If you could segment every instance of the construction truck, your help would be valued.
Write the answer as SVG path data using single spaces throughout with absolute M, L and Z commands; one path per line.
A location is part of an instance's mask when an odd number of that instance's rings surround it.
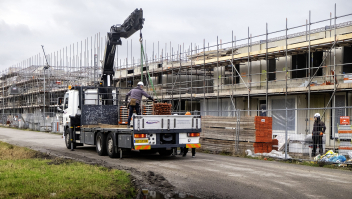
M 120 91 L 124 88 L 112 87 L 112 81 L 114 73 L 113 66 L 115 55 L 116 45 L 122 45 L 121 38 L 127 38 L 137 31 L 142 29 L 144 21 L 142 9 L 137 9 L 120 25 L 112 26 L 107 35 L 107 39 L 103 63 L 101 84 L 92 86 L 69 86 L 69 90 L 65 94 L 61 104 L 57 110 L 63 114 L 62 128 L 64 129 L 64 136 L 67 149 L 74 150 L 77 146 L 90 145 L 95 145 L 97 153 L 102 156 L 107 154 L 112 158 L 117 157 L 121 158 L 124 151 L 157 152 L 161 155 L 165 156 L 169 156 L 176 153 L 178 147 L 183 148 L 184 156 L 191 147 L 193 156 L 195 149 L 200 147 L 199 140 L 201 129 L 201 117 L 198 115 L 133 115 L 133 128 L 127 128 L 127 125 L 123 125 L 119 124 L 120 116 L 119 110 L 123 103 L 124 96 L 120 96 Z

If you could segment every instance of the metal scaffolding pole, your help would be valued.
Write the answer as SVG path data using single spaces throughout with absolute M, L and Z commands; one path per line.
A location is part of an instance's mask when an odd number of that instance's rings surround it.
M 249 86 L 248 92 L 247 107 L 247 113 L 249 117 L 250 115 L 250 90 L 251 88 L 250 73 L 251 64 L 250 59 L 250 41 L 249 26 L 248 29 L 248 46 L 247 44 L 248 50 L 248 60 L 247 67 L 248 65 L 247 71 L 248 69 L 247 79 Z
M 220 75 L 218 75 L 218 82 L 217 97 L 217 103 L 218 117 L 219 115 L 219 93 L 221 78 L 221 72 L 220 70 Z M 217 37 L 217 70 L 219 74 L 219 50 L 218 35 Z
M 268 81 L 269 73 L 268 75 L 269 69 L 268 71 L 269 66 L 268 57 L 268 23 L 266 23 L 266 108 L 268 111 Z M 268 116 L 267 113 L 266 116 Z
M 204 93 L 203 97 L 204 109 L 206 104 L 205 99 L 205 94 L 206 78 L 206 74 L 205 59 L 205 39 L 203 39 L 203 67 L 204 71 L 203 74 L 204 72 L 203 77 L 203 93 Z
M 331 78 L 331 57 L 332 59 L 331 54 L 331 49 L 329 52 L 329 75 L 330 73 L 329 77 L 330 75 L 329 81 L 331 82 L 332 81 Z M 329 30 L 330 34 L 330 38 L 332 35 L 331 36 L 332 24 L 332 14 L 330 11 L 330 32 Z
M 309 38 L 308 55 L 308 75 L 310 80 L 311 76 L 311 70 L 310 66 L 311 60 L 310 61 L 311 54 L 310 56 L 311 52 L 311 37 L 310 39 L 311 33 L 311 11 L 309 11 Z M 311 92 L 310 81 L 308 84 L 308 119 L 307 117 L 308 121 L 308 134 L 310 131 L 310 104 Z
M 180 74 L 182 66 L 181 61 L 181 48 L 182 48 L 180 44 L 179 46 L 179 60 L 180 64 L 179 73 L 179 105 L 178 103 L 179 107 L 179 112 L 181 112 L 181 74 Z
M 287 57 L 287 26 L 287 17 L 286 20 L 286 26 L 285 33 L 286 31 L 285 40 L 285 51 L 286 55 L 285 56 L 285 70 L 286 68 L 285 78 L 286 82 L 285 80 L 285 110 L 286 114 L 285 127 L 285 159 L 287 159 L 287 150 L 288 128 L 288 118 L 287 101 L 287 76 L 288 72 Z
M 171 60 L 172 68 L 171 66 L 172 70 L 172 84 L 171 82 L 172 86 L 172 91 L 171 89 L 172 95 L 172 99 L 171 97 L 172 101 L 172 107 L 175 108 L 174 103 L 174 97 L 173 99 L 174 89 L 173 91 L 174 87 L 174 82 L 173 78 L 174 80 L 173 67 L 173 48 L 171 48 Z M 170 43 L 170 48 L 171 46 L 171 41 Z
M 334 118 L 331 120 L 334 121 L 332 127 L 333 131 L 334 147 L 333 151 L 336 152 L 335 149 L 335 134 L 336 112 L 336 94 L 335 96 L 336 90 L 336 58 L 336 45 L 335 45 L 334 52 L 334 97 L 333 104 Z M 334 18 L 334 41 L 335 43 L 337 42 L 336 29 L 336 4 L 335 2 L 334 13 L 335 17 Z
M 232 66 L 231 69 L 231 85 L 232 83 L 231 90 L 231 99 L 233 104 L 233 98 L 234 90 L 233 91 L 234 84 L 234 80 L 233 82 L 234 76 L 234 71 Z M 232 49 L 231 54 L 232 62 L 234 57 L 234 49 L 233 44 L 234 46 L 234 42 L 233 38 L 234 38 L 233 34 L 233 30 L 232 29 L 232 34 L 231 38 L 232 42 L 231 43 L 232 47 L 230 48 Z M 234 116 L 233 111 L 231 111 L 231 115 Z M 234 105 L 234 111 L 236 108 L 235 103 Z
M 190 51 L 191 55 L 191 103 L 192 105 L 193 97 L 193 70 L 192 55 L 192 49 L 193 51 L 192 47 L 193 47 L 191 42 L 191 48 L 190 46 L 191 50 L 190 49 L 191 53 Z

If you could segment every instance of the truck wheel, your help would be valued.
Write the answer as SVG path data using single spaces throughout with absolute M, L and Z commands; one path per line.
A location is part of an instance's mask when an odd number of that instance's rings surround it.
M 103 156 L 106 155 L 106 135 L 100 132 L 99 131 L 96 137 L 96 150 L 99 156 Z
M 159 154 L 159 155 L 164 156 L 169 156 L 174 152 L 172 150 L 160 149 L 158 150 Z
M 110 158 L 117 158 L 119 155 L 119 153 L 117 153 L 114 147 L 115 144 L 116 146 L 115 140 L 114 142 L 113 134 L 111 133 L 109 133 L 106 140 L 106 145 L 107 153 Z
M 65 142 L 67 149 L 71 149 L 71 139 L 70 132 L 70 128 L 67 128 L 65 132 Z M 73 146 L 74 150 L 76 148 L 76 144 L 74 143 L 73 142 Z

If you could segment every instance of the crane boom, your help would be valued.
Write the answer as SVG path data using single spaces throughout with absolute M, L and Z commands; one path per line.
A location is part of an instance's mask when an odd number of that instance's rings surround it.
M 115 57 L 116 45 L 122 45 L 121 38 L 127 38 L 134 34 L 137 31 L 142 29 L 144 21 L 143 14 L 143 9 L 135 9 L 125 21 L 122 25 L 115 25 L 111 26 L 110 30 L 107 34 L 107 38 L 104 56 L 102 67 L 102 74 L 103 86 L 111 86 L 112 76 L 114 75 L 114 71 L 113 66 Z

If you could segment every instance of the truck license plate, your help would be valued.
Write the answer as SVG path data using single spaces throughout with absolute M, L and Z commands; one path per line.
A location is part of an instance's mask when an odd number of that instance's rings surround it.
M 148 143 L 148 140 L 135 140 L 136 143 Z

